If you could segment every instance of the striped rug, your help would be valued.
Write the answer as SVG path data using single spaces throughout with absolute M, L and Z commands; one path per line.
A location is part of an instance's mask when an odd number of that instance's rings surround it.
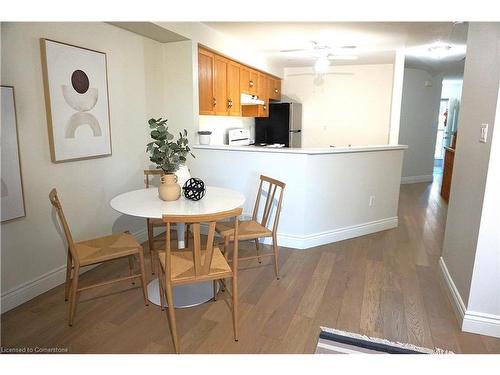
M 393 342 L 383 339 L 370 337 L 358 334 L 325 327 L 321 327 L 321 331 L 316 348 L 315 354 L 454 354 L 452 352 L 437 348 L 431 349 L 420 347 L 405 343 Z

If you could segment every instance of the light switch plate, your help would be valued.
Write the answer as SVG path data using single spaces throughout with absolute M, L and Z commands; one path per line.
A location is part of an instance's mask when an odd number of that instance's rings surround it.
M 487 141 L 488 128 L 488 124 L 484 123 L 482 123 L 480 127 L 480 137 L 479 141 L 482 143 L 486 143 Z

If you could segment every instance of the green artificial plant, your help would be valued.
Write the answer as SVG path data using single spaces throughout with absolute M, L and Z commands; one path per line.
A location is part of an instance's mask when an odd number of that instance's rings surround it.
M 188 145 L 187 130 L 184 129 L 183 133 L 179 133 L 179 138 L 174 142 L 174 135 L 168 131 L 168 127 L 166 126 L 167 120 L 162 118 L 156 119 L 153 118 L 148 121 L 149 126 L 152 130 L 150 134 L 153 141 L 147 144 L 146 152 L 150 155 L 150 161 L 156 164 L 157 168 L 162 170 L 166 173 L 173 173 L 177 171 L 180 165 L 184 164 L 186 160 L 186 156 L 189 154 L 194 157 Z

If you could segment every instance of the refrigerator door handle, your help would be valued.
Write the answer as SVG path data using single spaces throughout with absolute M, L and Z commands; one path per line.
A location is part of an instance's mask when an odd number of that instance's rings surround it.
M 301 131 L 301 129 L 297 130 L 291 130 L 288 132 L 293 133 L 300 133 Z

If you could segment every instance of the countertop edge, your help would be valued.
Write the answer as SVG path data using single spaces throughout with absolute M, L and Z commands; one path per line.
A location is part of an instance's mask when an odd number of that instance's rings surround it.
M 254 146 L 240 146 L 218 145 L 192 145 L 192 149 L 218 150 L 227 151 L 260 152 L 281 153 L 304 154 L 310 155 L 327 154 L 350 153 L 383 151 L 404 150 L 409 147 L 406 145 L 385 145 L 363 146 L 343 147 L 321 148 L 273 148 Z

